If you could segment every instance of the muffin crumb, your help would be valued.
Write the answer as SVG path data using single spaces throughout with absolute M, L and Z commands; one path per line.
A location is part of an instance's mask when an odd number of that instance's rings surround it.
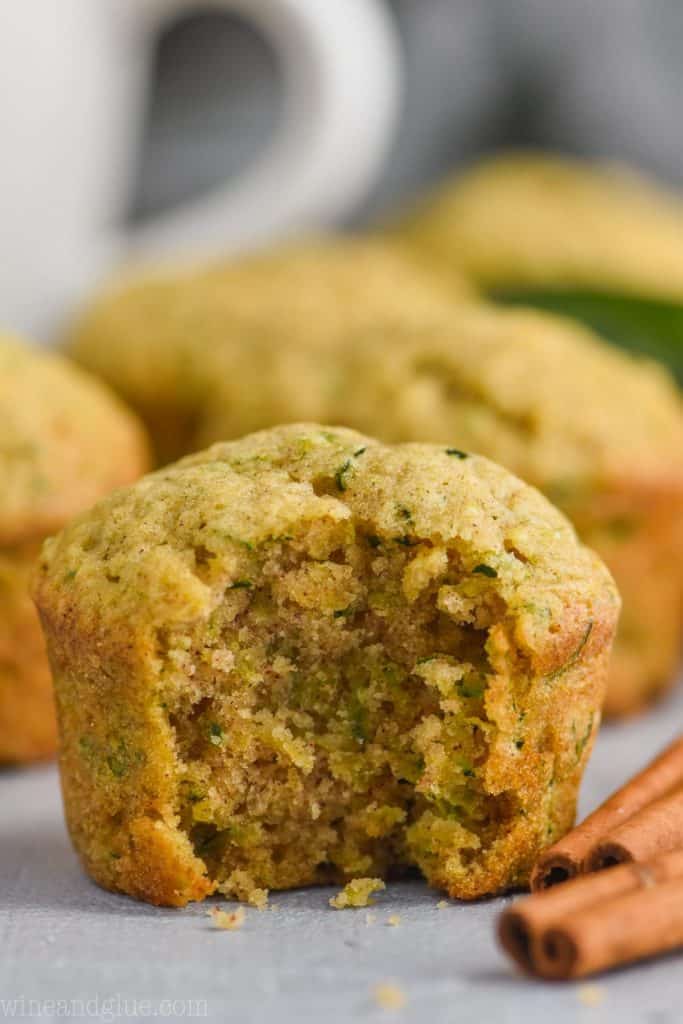
M 239 907 L 232 911 L 227 911 L 214 907 L 208 911 L 208 915 L 212 920 L 213 925 L 218 929 L 231 931 L 240 929 L 243 925 L 245 921 L 246 915 L 243 907 Z
M 260 911 L 264 910 L 268 908 L 268 897 L 269 893 L 268 889 L 256 887 L 251 892 L 248 901 L 249 904 Z
M 385 890 L 385 883 L 379 878 L 361 878 L 353 878 L 335 897 L 330 898 L 329 905 L 333 908 L 339 910 L 343 909 L 367 907 L 375 902 L 371 897 L 373 893 Z
M 386 924 L 389 926 L 395 927 L 399 926 L 402 917 L 398 914 L 393 914 L 388 917 Z
M 584 1006 L 589 1007 L 595 1007 L 599 1006 L 604 1002 L 605 994 L 604 989 L 599 986 L 593 985 L 586 985 L 579 988 L 578 993 L 579 1002 Z
M 407 1004 L 406 996 L 403 990 L 397 984 L 384 982 L 377 985 L 374 989 L 374 998 L 377 1005 L 383 1009 L 396 1010 L 401 1009 Z
M 231 873 L 227 880 L 216 888 L 227 897 L 247 903 L 259 910 L 265 910 L 268 906 L 268 899 L 269 893 L 268 889 L 257 886 L 248 872 L 238 869 Z

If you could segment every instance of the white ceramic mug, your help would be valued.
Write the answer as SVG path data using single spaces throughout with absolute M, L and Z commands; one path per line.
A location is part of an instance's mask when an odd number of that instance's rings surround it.
M 263 34 L 274 50 L 284 82 L 284 117 L 263 159 L 239 179 L 131 230 L 122 224 L 141 136 L 153 46 L 166 22 L 200 7 L 192 0 L 6 0 L 0 6 L 0 326 L 47 337 L 67 311 L 121 261 L 207 256 L 261 243 L 271 237 L 326 224 L 353 206 L 368 188 L 383 159 L 394 128 L 400 92 L 400 63 L 393 25 L 380 0 L 208 0 L 200 8 L 236 12 Z

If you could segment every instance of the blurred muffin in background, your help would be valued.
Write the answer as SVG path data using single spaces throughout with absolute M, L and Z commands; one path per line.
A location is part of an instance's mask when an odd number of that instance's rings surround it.
M 139 422 L 102 385 L 60 357 L 30 348 L 17 340 L 0 335 L 0 476 L 3 498 L 0 507 L 0 763 L 17 763 L 50 756 L 56 748 L 56 729 L 49 668 L 37 615 L 28 595 L 27 582 L 44 538 L 114 487 L 134 480 L 149 466 L 145 434 Z
M 284 403 L 289 405 L 289 380 L 296 380 L 299 419 L 323 419 L 335 384 L 334 363 L 323 356 L 342 347 L 351 328 L 395 317 L 406 323 L 418 323 L 451 304 L 452 296 L 472 296 L 472 290 L 461 278 L 448 291 L 398 246 L 375 239 L 347 238 L 304 243 L 208 268 L 152 274 L 121 281 L 94 302 L 77 323 L 68 342 L 69 353 L 86 368 L 102 376 L 139 413 L 149 429 L 159 462 L 163 463 L 195 449 L 215 434 L 206 421 L 207 410 L 222 378 L 231 377 L 240 399 L 228 437 L 278 421 L 279 389 L 285 388 Z M 258 362 L 273 357 L 286 362 L 282 381 L 277 380 L 273 369 Z
M 466 273 L 485 293 L 500 302 L 533 306 L 565 314 L 592 326 L 608 340 L 626 348 L 652 356 L 667 364 L 683 383 L 683 198 L 622 166 L 589 163 L 542 153 L 513 152 L 478 164 L 431 196 L 400 225 L 397 233 L 430 266 L 446 277 Z

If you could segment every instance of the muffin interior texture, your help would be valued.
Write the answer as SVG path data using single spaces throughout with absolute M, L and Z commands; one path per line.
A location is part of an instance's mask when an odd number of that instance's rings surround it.
M 466 899 L 523 884 L 536 853 L 571 825 L 579 780 L 598 725 L 619 598 L 600 560 L 579 545 L 570 526 L 539 494 L 488 461 L 457 450 L 416 444 L 389 448 L 346 429 L 293 425 L 214 447 L 115 495 L 47 544 L 34 590 L 48 638 L 60 714 L 65 802 L 71 833 L 88 869 L 101 884 L 159 903 L 181 904 L 216 889 L 243 898 L 256 888 L 281 888 L 417 869 L 433 884 Z
M 231 890 L 245 871 L 260 886 L 281 888 L 416 865 L 432 876 L 443 864 L 451 886 L 472 884 L 468 868 L 479 850 L 488 849 L 502 828 L 514 828 L 523 806 L 518 794 L 508 788 L 488 793 L 479 774 L 489 758 L 490 722 L 484 700 L 493 671 L 494 642 L 488 636 L 502 606 L 486 576 L 470 578 L 467 621 L 457 624 L 438 607 L 437 588 L 460 587 L 467 576 L 456 549 L 414 551 L 401 543 L 409 534 L 384 540 L 345 521 L 319 527 L 313 554 L 308 536 L 266 544 L 258 558 L 246 559 L 245 578 L 236 581 L 206 629 L 191 637 L 168 637 L 163 673 L 185 654 L 198 668 L 191 682 L 203 696 L 188 706 L 185 692 L 170 712 L 181 779 L 179 812 L 182 825 L 213 878 Z M 525 743 L 523 693 L 511 747 Z M 592 722 L 580 719 L 578 732 L 591 734 Z

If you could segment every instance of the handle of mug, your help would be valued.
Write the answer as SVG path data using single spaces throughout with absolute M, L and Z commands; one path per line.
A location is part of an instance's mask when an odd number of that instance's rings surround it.
M 401 91 L 401 63 L 395 27 L 381 0 L 212 0 L 202 8 L 229 10 L 246 18 L 271 44 L 280 63 L 285 93 L 281 123 L 264 156 L 235 180 L 132 229 L 125 241 L 129 257 L 144 260 L 163 260 L 172 256 L 203 257 L 259 244 L 271 238 L 328 224 L 352 207 L 368 190 L 387 152 L 395 127 Z M 149 41 L 171 17 L 193 8 L 192 0 L 140 0 L 138 13 L 143 16 Z

